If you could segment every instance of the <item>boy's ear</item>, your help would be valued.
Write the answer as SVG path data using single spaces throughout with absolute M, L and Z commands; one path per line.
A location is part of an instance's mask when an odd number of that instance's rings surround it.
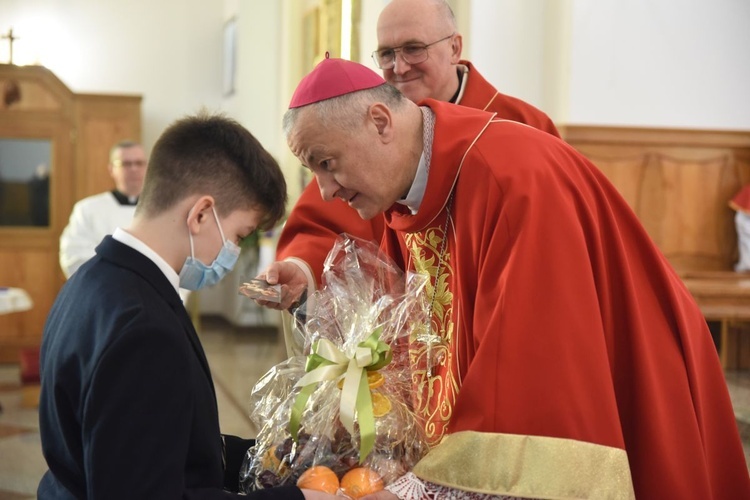
M 189 229 L 193 234 L 199 233 L 203 223 L 207 220 L 207 217 L 212 216 L 210 212 L 212 207 L 214 207 L 215 203 L 214 198 L 209 195 L 203 195 L 196 200 L 189 210 L 187 222 Z
M 369 106 L 368 113 L 368 118 L 374 125 L 382 142 L 385 143 L 389 143 L 393 138 L 393 117 L 390 108 L 384 103 L 377 102 Z

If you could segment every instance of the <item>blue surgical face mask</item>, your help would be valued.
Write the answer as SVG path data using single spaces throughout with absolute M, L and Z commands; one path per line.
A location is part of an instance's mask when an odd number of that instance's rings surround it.
M 187 258 L 179 274 L 180 287 L 190 290 L 196 290 L 216 284 L 227 274 L 232 270 L 238 259 L 240 252 L 239 246 L 225 239 L 215 208 L 211 207 L 219 229 L 222 240 L 224 244 L 216 258 L 210 266 L 207 266 L 199 260 L 195 259 L 194 252 L 194 248 L 192 235 L 189 230 L 189 236 L 191 252 L 191 256 Z

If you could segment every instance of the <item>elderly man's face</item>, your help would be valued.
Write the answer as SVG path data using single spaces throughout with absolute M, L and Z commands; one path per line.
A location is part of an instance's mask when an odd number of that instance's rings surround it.
M 414 1 L 394 1 L 385 8 L 381 14 L 377 26 L 378 50 L 403 47 L 405 45 L 430 45 L 427 49 L 427 58 L 422 62 L 410 64 L 404 59 L 403 51 L 397 50 L 395 56 L 395 64 L 392 68 L 383 70 L 383 75 L 386 80 L 397 88 L 414 103 L 426 98 L 449 101 L 458 89 L 458 81 L 456 67 L 460 57 L 460 35 L 452 35 L 451 27 L 437 9 L 424 2 Z
M 402 167 L 398 163 L 394 144 L 384 144 L 380 139 L 376 126 L 363 116 L 363 124 L 355 130 L 346 130 L 337 126 L 323 126 L 313 111 L 305 110 L 298 118 L 294 128 L 288 136 L 288 144 L 293 154 L 316 176 L 323 199 L 327 202 L 339 197 L 357 211 L 362 219 L 367 220 L 386 210 L 403 195 L 409 184 Z

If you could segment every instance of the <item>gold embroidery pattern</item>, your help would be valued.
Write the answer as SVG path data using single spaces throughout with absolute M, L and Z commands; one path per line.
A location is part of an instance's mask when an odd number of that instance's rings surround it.
M 453 294 L 450 285 L 453 269 L 449 250 L 445 252 L 440 276 L 435 277 L 437 270 L 441 245 L 444 235 L 441 227 L 432 227 L 421 233 L 410 233 L 405 235 L 405 241 L 410 253 L 413 271 L 430 276 L 430 281 L 425 288 L 426 297 L 432 297 L 437 282 L 437 288 L 431 317 L 433 338 L 426 338 L 428 329 L 425 324 L 413 334 L 410 340 L 410 359 L 413 370 L 412 376 L 417 395 L 416 406 L 417 415 L 422 420 L 430 447 L 438 444 L 446 433 L 447 426 L 451 418 L 459 387 L 457 376 L 457 364 L 454 348 Z M 433 365 L 433 377 L 428 377 L 428 364 L 431 360 Z

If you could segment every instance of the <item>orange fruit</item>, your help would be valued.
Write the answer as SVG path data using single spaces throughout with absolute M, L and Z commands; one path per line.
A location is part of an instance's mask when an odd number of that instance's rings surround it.
M 376 392 L 371 394 L 372 398 L 372 402 L 373 412 L 374 417 L 381 417 L 385 415 L 391 411 L 392 407 L 391 402 L 388 397 L 378 392 Z
M 339 488 L 339 481 L 337 475 L 327 466 L 314 466 L 305 471 L 300 477 L 297 482 L 297 487 L 302 488 L 325 492 L 331 494 L 335 494 Z
M 368 372 L 367 378 L 368 380 L 368 385 L 370 389 L 374 389 L 382 386 L 385 382 L 385 376 L 376 371 L 374 372 Z
M 374 372 L 368 372 L 367 377 L 368 385 L 370 389 L 374 389 L 382 386 L 385 382 L 385 376 L 375 370 Z M 344 379 L 338 380 L 337 386 L 339 389 L 343 389 Z
M 382 478 L 373 470 L 368 467 L 363 466 L 352 469 L 342 477 L 340 485 L 342 491 L 353 499 L 358 499 L 366 495 L 372 494 L 384 489 L 384 484 Z

